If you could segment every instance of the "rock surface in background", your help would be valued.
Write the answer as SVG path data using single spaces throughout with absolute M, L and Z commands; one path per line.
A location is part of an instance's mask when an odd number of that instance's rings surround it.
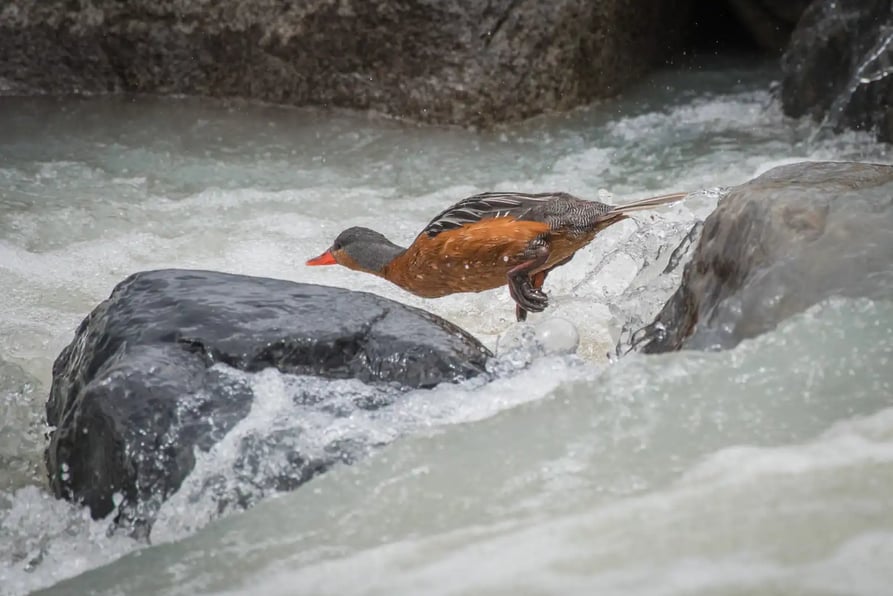
M 421 121 L 481 125 L 521 119 L 549 110 L 570 108 L 595 98 L 613 95 L 669 55 L 679 39 L 692 0 L 558 0 L 550 2 L 455 0 L 306 0 L 286 3 L 273 0 L 226 0 L 211 3 L 188 0 L 97 0 L 73 2 L 58 0 L 7 0 L 0 9 L 0 92 L 145 92 L 247 97 L 287 104 L 369 109 Z
M 107 516 L 120 504 L 119 514 L 135 525 L 149 523 L 160 504 L 176 490 L 195 465 L 195 450 L 207 451 L 250 412 L 255 398 L 251 385 L 213 364 L 223 363 L 242 371 L 258 371 L 272 366 L 286 373 L 387 384 L 391 393 L 399 393 L 397 387 L 426 387 L 470 377 L 483 371 L 489 352 L 467 333 L 432 315 L 373 295 L 341 289 L 205 271 L 165 270 L 137 273 L 121 283 L 80 325 L 74 339 L 55 361 L 51 394 L 46 408 L 48 424 L 55 426 L 46 454 L 50 484 L 56 495 L 87 504 L 96 518 Z M 279 438 L 264 436 L 253 453 L 250 446 L 240 466 L 260 466 L 280 455 L 284 463 L 269 481 L 277 489 L 293 488 L 346 455 L 339 446 L 312 457 L 293 451 L 278 453 L 273 445 Z M 313 405 L 318 398 L 311 389 L 302 399 Z
M 686 266 L 682 282 L 649 330 L 663 330 L 643 348 L 645 352 L 662 352 L 684 348 L 695 349 L 731 348 L 742 340 L 772 329 L 781 321 L 831 296 L 886 298 L 893 296 L 893 166 L 861 163 L 810 162 L 778 167 L 743 185 L 733 188 L 704 223 L 702 234 L 691 261 Z
M 893 0 L 814 0 L 802 17 L 782 60 L 783 73 L 781 96 L 785 114 L 796 117 L 809 115 L 837 131 L 847 128 L 862 130 L 876 129 L 880 140 L 893 142 Z

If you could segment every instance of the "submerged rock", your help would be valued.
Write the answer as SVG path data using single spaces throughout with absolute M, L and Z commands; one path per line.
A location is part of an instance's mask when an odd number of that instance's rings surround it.
M 53 387 L 46 407 L 48 424 L 55 427 L 45 454 L 50 482 L 55 495 L 87 504 L 97 519 L 114 511 L 136 525 L 150 523 L 160 504 L 176 490 L 195 465 L 195 450 L 208 450 L 249 413 L 255 398 L 251 385 L 217 363 L 243 371 L 258 371 L 271 367 L 286 373 L 334 379 L 355 379 L 386 386 L 395 394 L 400 388 L 425 387 L 471 377 L 483 371 L 489 352 L 467 333 L 431 314 L 369 294 L 328 287 L 205 271 L 163 270 L 138 273 L 125 280 L 81 323 L 71 344 L 64 349 L 53 366 Z M 334 462 L 352 457 L 337 447 L 313 457 L 300 453 L 281 454 L 289 464 L 276 470 L 275 478 L 255 480 L 282 489 L 291 489 Z M 256 466 L 273 453 L 271 445 L 278 437 L 264 437 L 265 443 L 252 451 L 252 445 L 245 445 L 241 466 Z M 304 394 L 301 399 L 312 403 L 316 396 Z
M 0 88 L 54 93 L 123 91 L 254 98 L 286 104 L 369 109 L 426 122 L 484 125 L 523 118 L 549 110 L 569 108 L 596 98 L 614 95 L 673 52 L 692 0 L 558 0 L 551 2 L 452 0 L 421 2 L 413 0 L 306 0 L 298 2 L 227 0 L 216 2 L 133 0 L 93 0 L 87 3 L 56 0 L 6 0 L 0 8 Z
M 699 243 L 684 272 L 682 283 L 649 328 L 650 341 L 644 348 L 644 352 L 662 352 L 684 348 L 695 349 L 730 348 L 743 340 L 773 329 L 779 322 L 830 296 L 885 298 L 893 297 L 893 166 L 866 163 L 808 162 L 777 167 L 753 180 L 732 189 L 705 222 Z
M 893 0 L 814 0 L 805 12 L 792 36 L 782 61 L 783 75 L 781 89 L 782 104 L 786 114 L 796 117 L 809 115 L 838 131 L 845 128 L 864 130 L 875 129 L 880 140 L 893 142 Z

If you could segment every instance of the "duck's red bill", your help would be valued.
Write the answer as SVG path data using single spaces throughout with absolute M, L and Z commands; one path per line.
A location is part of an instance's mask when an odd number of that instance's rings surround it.
M 331 250 L 329 250 L 318 256 L 307 261 L 306 260 L 306 265 L 311 266 L 334 265 L 337 263 Z

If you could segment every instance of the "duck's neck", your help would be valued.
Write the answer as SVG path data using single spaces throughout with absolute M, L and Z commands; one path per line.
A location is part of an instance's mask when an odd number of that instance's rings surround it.
M 380 242 L 370 243 L 362 248 L 358 253 L 352 256 L 361 269 L 382 277 L 387 278 L 389 266 L 393 261 L 405 253 L 406 249 L 383 238 Z

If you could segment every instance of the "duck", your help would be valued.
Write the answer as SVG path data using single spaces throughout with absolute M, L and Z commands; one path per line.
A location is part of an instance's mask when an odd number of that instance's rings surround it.
M 382 278 L 419 297 L 437 298 L 457 293 L 481 292 L 507 286 L 515 305 L 516 321 L 526 321 L 528 313 L 542 313 L 547 307 L 550 300 L 542 289 L 548 274 L 571 260 L 577 251 L 586 246 L 607 228 L 628 218 L 631 212 L 651 209 L 684 199 L 688 193 L 680 192 L 652 197 L 618 205 L 583 199 L 564 192 L 531 193 L 513 192 L 485 192 L 462 199 L 435 216 L 421 231 L 408 247 L 397 245 L 380 232 L 364 227 L 350 227 L 338 234 L 331 246 L 318 256 L 305 261 L 307 266 L 338 265 Z

